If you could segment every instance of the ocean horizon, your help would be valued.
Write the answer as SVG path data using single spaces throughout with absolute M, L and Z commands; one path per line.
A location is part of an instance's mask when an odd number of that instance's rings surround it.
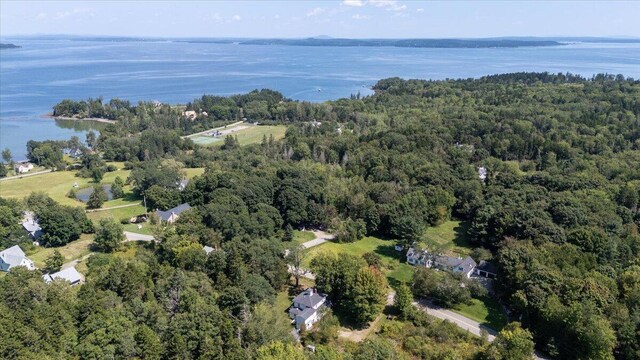
M 184 104 L 204 94 L 225 96 L 265 88 L 281 91 L 286 97 L 296 100 L 317 102 L 348 97 L 353 94 L 371 95 L 370 87 L 380 79 L 391 77 L 430 79 L 475 78 L 487 75 L 525 71 L 574 73 L 587 77 L 600 73 L 621 74 L 627 77 L 640 78 L 640 43 L 579 43 L 560 46 L 510 48 L 431 48 L 294 46 L 272 45 L 240 45 L 229 43 L 197 43 L 164 41 L 93 41 L 59 38 L 47 39 L 22 37 L 6 38 L 1 41 L 18 44 L 21 48 L 0 50 L 0 149 L 9 148 L 17 160 L 26 159 L 26 144 L 27 140 L 68 139 L 74 135 L 84 138 L 84 133 L 92 129 L 99 130 L 103 124 L 75 121 L 58 121 L 42 116 L 51 112 L 53 105 L 66 98 L 77 100 L 102 97 L 106 100 L 116 97 L 134 102 L 155 100 L 172 104 Z

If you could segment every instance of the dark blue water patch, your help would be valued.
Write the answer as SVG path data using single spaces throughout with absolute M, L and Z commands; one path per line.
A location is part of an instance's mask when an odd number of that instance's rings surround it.
M 51 112 L 53 105 L 66 98 L 79 100 L 90 97 L 121 98 L 136 102 L 140 100 L 156 100 L 173 104 L 186 103 L 204 94 L 227 95 L 265 88 L 274 89 L 293 99 L 317 102 L 347 97 L 358 92 L 364 95 L 372 93 L 367 89 L 379 79 L 396 76 L 404 78 L 436 79 L 477 77 L 492 74 L 525 71 L 570 72 L 589 77 L 597 73 L 619 73 L 636 78 L 640 78 L 640 44 L 579 44 L 555 47 L 500 48 L 490 49 L 442 49 L 375 47 L 311 47 L 244 45 L 209 43 L 159 42 L 104 42 L 19 38 L 22 48 L 0 54 L 0 148 L 10 148 L 17 160 L 26 158 L 26 141 L 31 140 L 65 140 L 75 135 L 83 139 L 88 129 L 83 125 L 61 123 L 41 118 L 42 114 Z M 6 42 L 18 41 L 7 37 Z
M 89 188 L 84 188 L 76 191 L 76 199 L 83 202 L 87 202 L 94 191 L 93 187 L 87 187 Z M 105 191 L 107 196 L 107 200 L 112 200 L 113 196 L 111 192 L 111 185 L 109 184 L 105 184 L 101 186 Z

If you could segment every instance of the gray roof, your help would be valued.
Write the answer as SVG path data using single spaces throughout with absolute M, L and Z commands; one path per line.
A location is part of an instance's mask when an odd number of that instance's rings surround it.
M 4 250 L 5 251 L 0 252 L 0 270 L 7 271 L 13 267 L 21 265 L 23 261 L 26 257 L 26 255 L 17 244 L 14 246 L 9 248 Z
M 307 308 L 301 312 L 297 315 L 296 314 L 296 318 L 301 318 L 303 322 L 304 321 L 305 321 L 319 310 L 309 307 L 311 308 Z
M 52 281 L 60 279 L 68 281 L 72 284 L 79 283 L 82 279 L 82 275 L 73 267 L 68 268 L 52 274 L 47 274 L 43 275 L 44 280 L 48 283 Z
M 182 204 L 177 206 L 173 208 L 166 211 L 161 211 L 159 210 L 156 212 L 162 221 L 168 221 L 172 214 L 178 215 L 185 211 L 190 209 L 191 208 L 189 204 L 188 203 L 184 203 Z
M 35 239 L 42 235 L 42 229 L 36 219 L 35 221 L 34 214 L 31 212 L 25 212 L 24 215 L 24 219 L 22 223 L 23 228 Z
M 482 271 L 484 271 L 495 274 L 497 273 L 497 268 L 493 263 L 482 260 L 478 266 L 475 268 Z
M 303 292 L 295 297 L 293 300 L 294 303 L 298 303 L 303 305 L 307 307 L 314 307 L 316 306 L 325 300 L 325 296 L 319 294 L 311 289 L 308 289 Z

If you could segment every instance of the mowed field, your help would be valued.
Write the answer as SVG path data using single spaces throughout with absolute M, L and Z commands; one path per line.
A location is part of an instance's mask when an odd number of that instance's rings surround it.
M 454 220 L 450 220 L 438 226 L 427 228 L 423 237 L 422 245 L 432 250 L 441 252 L 451 256 L 468 256 L 472 250 L 467 233 L 469 227 L 469 223 Z
M 287 127 L 282 125 L 275 126 L 242 124 L 234 127 L 230 127 L 222 130 L 224 134 L 216 137 L 205 135 L 197 135 L 189 138 L 198 144 L 205 146 L 222 145 L 224 138 L 228 135 L 237 136 L 240 145 L 247 145 L 261 142 L 264 135 L 268 138 L 273 134 L 274 139 L 278 140 L 284 137 Z
M 36 175 L 19 179 L 8 180 L 0 182 L 0 197 L 21 199 L 27 196 L 32 192 L 41 191 L 46 193 L 53 199 L 59 203 L 64 205 L 77 206 L 83 206 L 83 203 L 78 200 L 67 197 L 67 193 L 73 188 L 74 183 L 78 184 L 78 189 L 94 186 L 91 178 L 87 178 L 75 177 L 76 171 L 60 171 Z M 124 164 L 120 162 L 110 163 L 116 166 L 120 169 L 112 172 L 105 173 L 102 183 L 109 184 L 113 182 L 116 176 L 120 176 L 124 181 L 129 176 L 130 170 L 123 170 Z M 125 198 L 107 202 L 102 206 L 107 207 L 122 205 L 133 202 L 124 199 L 130 198 L 130 191 L 127 186 L 125 189 Z
M 306 255 L 303 263 L 303 267 L 308 268 L 312 259 L 320 253 L 349 254 L 360 257 L 369 252 L 373 252 L 381 257 L 384 265 L 386 274 L 390 283 L 405 282 L 410 282 L 413 274 L 413 267 L 405 263 L 402 257 L 403 252 L 398 252 L 394 250 L 395 241 L 389 240 L 385 240 L 374 237 L 366 237 L 358 241 L 351 243 L 341 243 L 327 242 L 321 245 L 309 249 Z

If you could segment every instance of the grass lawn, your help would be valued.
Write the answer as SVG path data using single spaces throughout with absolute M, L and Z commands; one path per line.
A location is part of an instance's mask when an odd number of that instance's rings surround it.
M 359 257 L 370 251 L 381 256 L 389 282 L 393 284 L 400 282 L 406 282 L 410 281 L 413 273 L 413 267 L 403 262 L 400 252 L 395 252 L 394 247 L 395 243 L 390 240 L 385 240 L 374 237 L 366 237 L 354 243 L 340 243 L 328 242 L 318 246 L 309 249 L 307 254 L 303 262 L 303 267 L 308 268 L 313 257 L 320 253 L 351 254 Z
M 65 246 L 54 248 L 37 247 L 35 251 L 27 253 L 27 255 L 34 263 L 36 267 L 41 268 L 45 266 L 46 259 L 57 249 L 65 259 L 66 262 L 83 257 L 91 252 L 90 247 L 93 241 L 93 234 L 82 234 L 80 239 L 67 244 Z
M 237 136 L 240 145 L 244 145 L 260 143 L 265 135 L 268 139 L 273 134 L 274 139 L 278 140 L 284 137 L 287 127 L 283 125 L 270 126 L 264 125 L 257 125 L 241 124 L 237 126 L 247 127 L 240 130 L 234 131 L 228 134 L 227 135 Z M 196 143 L 205 146 L 222 145 L 226 135 L 224 135 L 216 137 L 205 135 L 197 135 L 190 138 Z M 230 127 L 223 130 L 231 130 L 235 127 Z
M 506 319 L 497 300 L 489 297 L 484 297 L 481 299 L 472 299 L 471 305 L 463 304 L 458 305 L 451 309 L 453 311 L 476 321 L 497 331 L 500 331 L 506 324 Z
M 125 232 L 126 231 L 142 234 L 149 235 L 153 235 L 153 226 L 148 222 L 144 223 L 138 224 L 127 224 L 123 226 Z M 138 225 L 142 225 L 142 227 L 138 229 Z
M 464 222 L 452 220 L 435 227 L 431 227 L 426 230 L 424 236 L 423 246 L 435 250 L 454 256 L 454 255 L 467 256 L 473 248 L 470 244 L 469 239 L 467 235 L 467 231 L 470 225 L 468 222 Z
M 8 180 L 0 183 L 0 197 L 13 198 L 17 198 L 21 199 L 27 196 L 34 191 L 43 191 L 60 204 L 74 206 L 84 206 L 82 202 L 66 197 L 67 193 L 73 188 L 74 183 L 78 183 L 78 188 L 84 188 L 93 186 L 92 179 L 87 178 L 75 177 L 76 171 L 60 171 L 37 175 L 20 179 Z M 120 176 L 124 180 L 127 178 L 130 172 L 129 170 L 122 170 L 123 163 L 109 163 L 115 165 L 121 170 L 105 173 L 102 183 L 108 184 L 113 182 L 116 176 Z
M 293 241 L 297 244 L 301 244 L 308 241 L 315 239 L 315 235 L 312 232 L 308 231 L 304 231 L 294 230 L 294 239 Z
M 125 218 L 130 219 L 130 218 L 138 215 L 145 214 L 145 209 L 143 205 L 135 205 L 137 206 L 132 206 L 121 208 L 92 212 L 87 213 L 88 218 L 97 224 L 101 218 L 111 218 L 120 223 L 120 220 Z

